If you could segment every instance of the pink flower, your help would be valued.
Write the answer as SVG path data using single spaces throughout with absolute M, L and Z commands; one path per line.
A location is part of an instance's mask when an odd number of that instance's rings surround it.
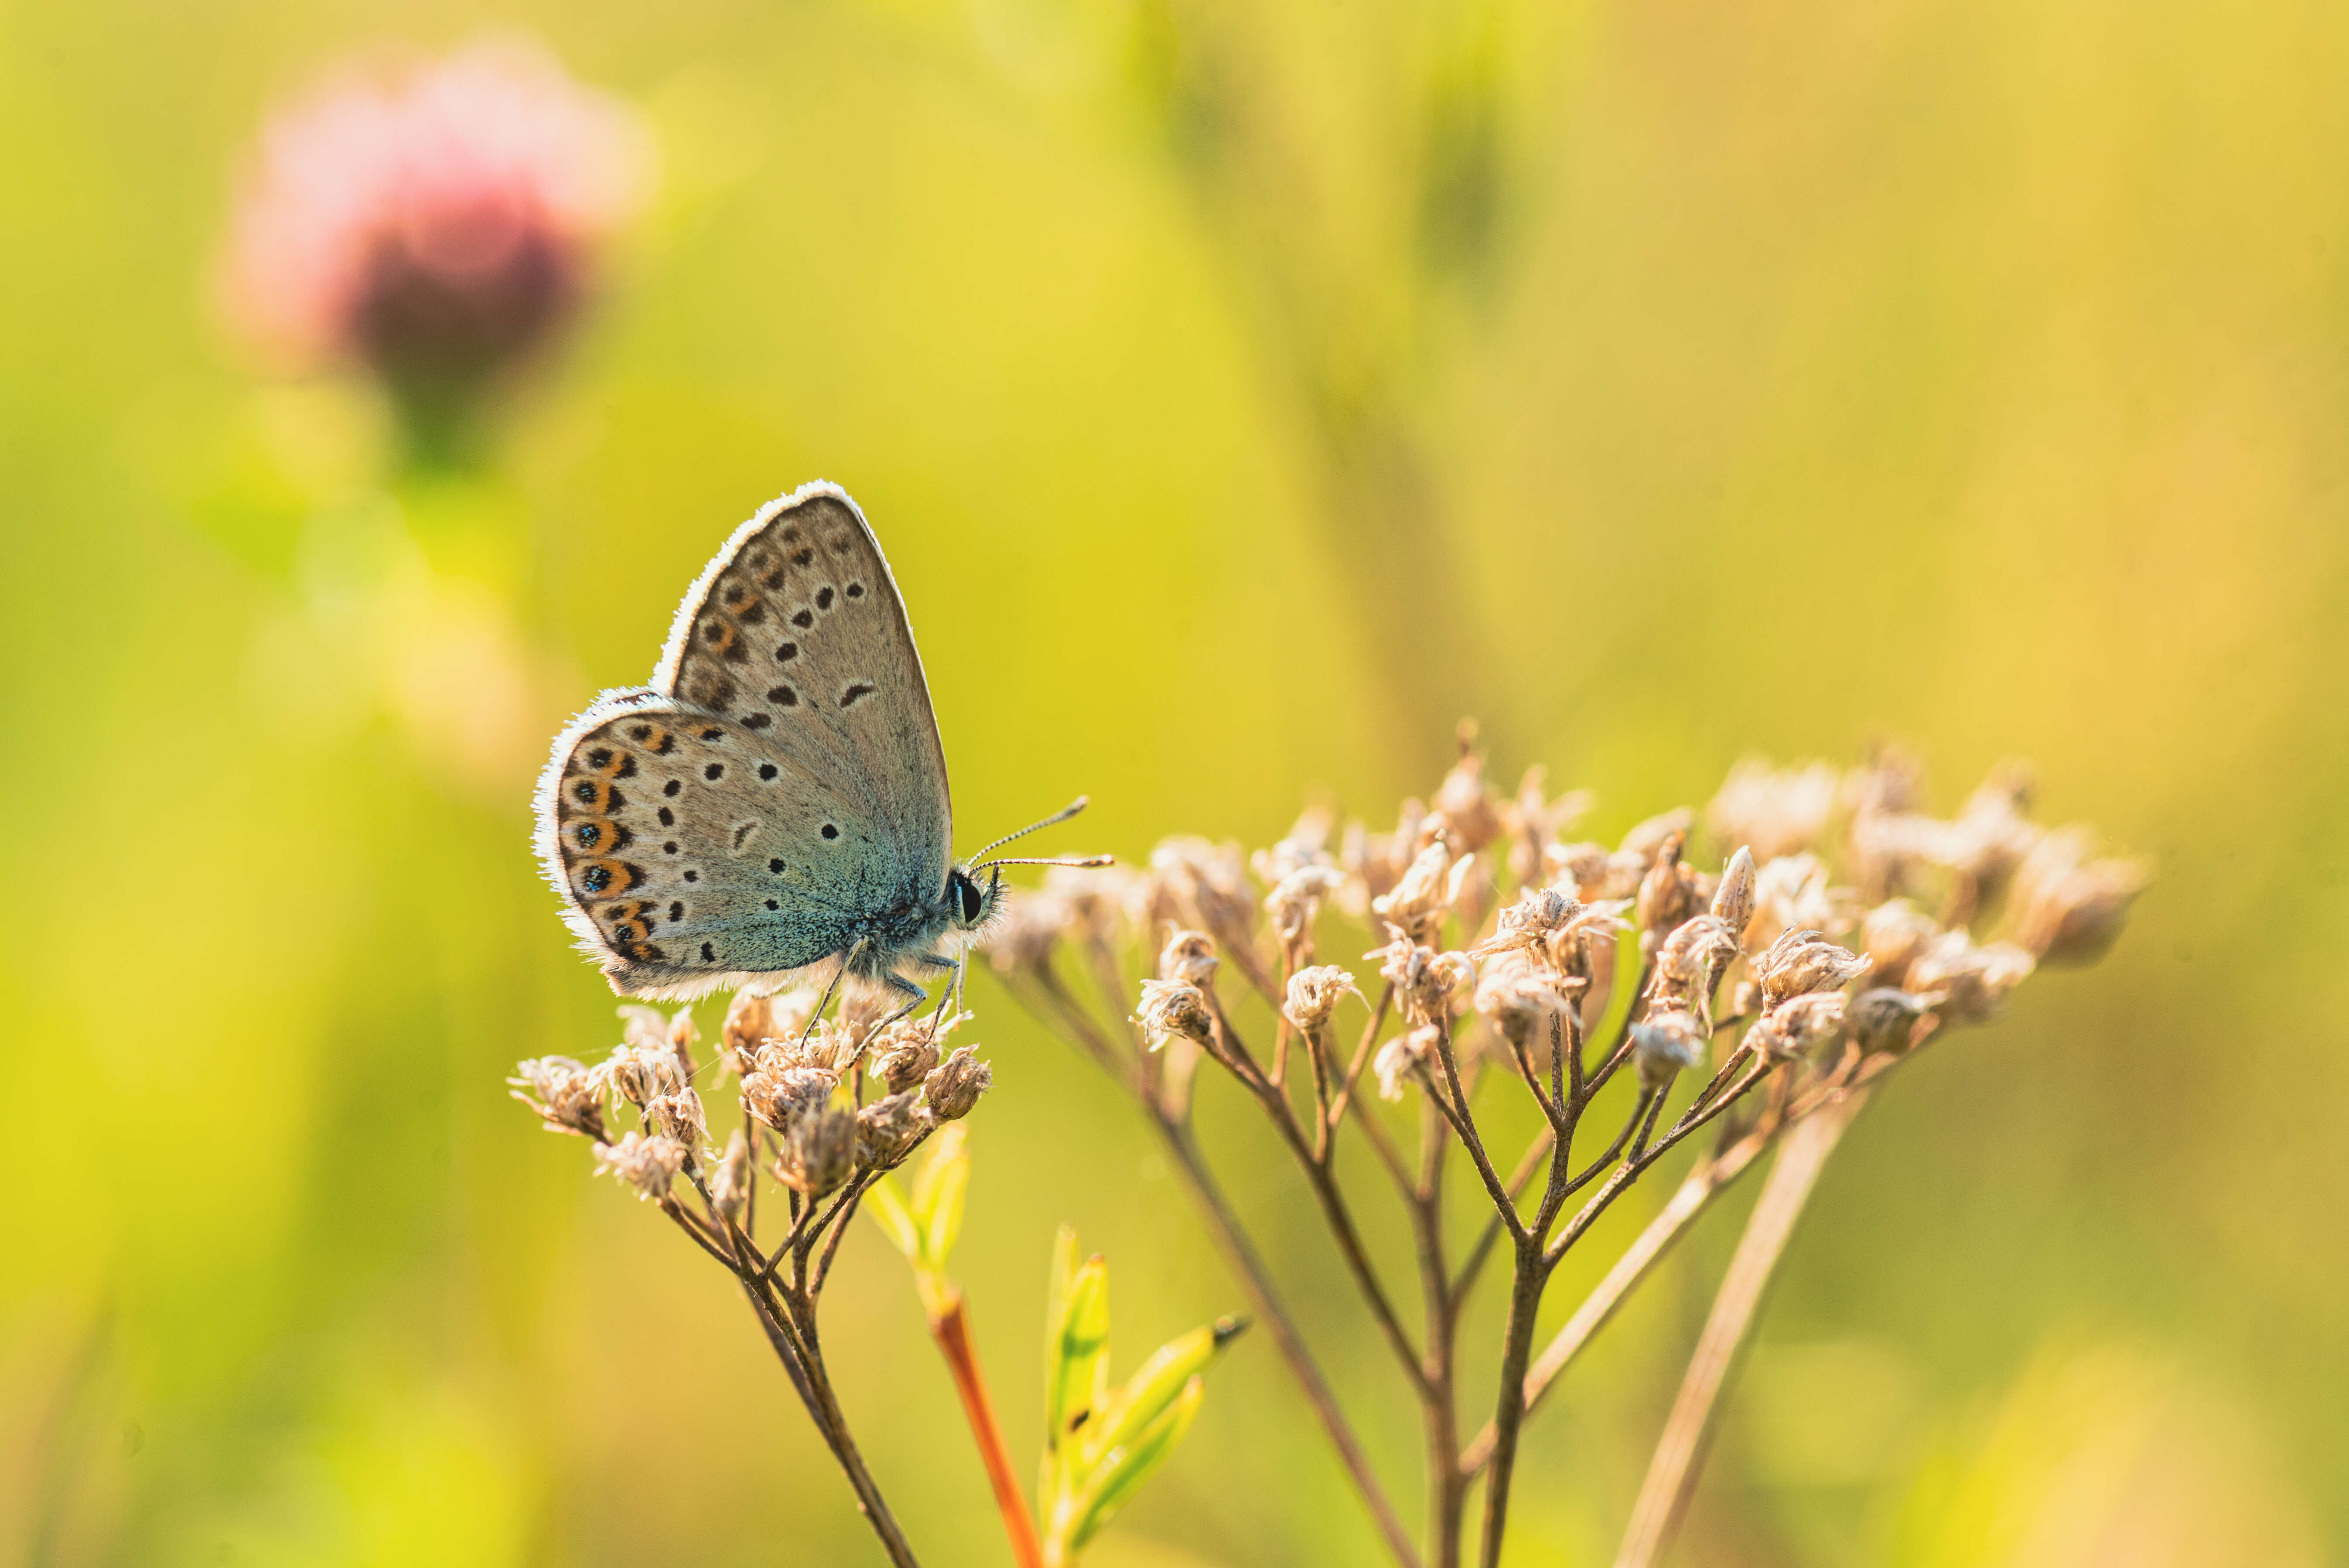
M 460 398 L 548 342 L 572 317 L 586 286 L 593 245 L 636 204 L 647 164 L 646 140 L 632 114 L 616 100 L 574 83 L 545 53 L 521 42 L 478 44 L 446 58 L 339 67 L 274 117 L 263 133 L 233 221 L 227 283 L 231 313 L 255 338 L 305 364 L 353 359 L 371 368 L 402 400 Z

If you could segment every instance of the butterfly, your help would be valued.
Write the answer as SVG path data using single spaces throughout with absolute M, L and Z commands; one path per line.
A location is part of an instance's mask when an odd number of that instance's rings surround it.
M 734 533 L 684 597 L 649 686 L 605 691 L 556 736 L 535 795 L 536 848 L 545 874 L 565 898 L 564 917 L 620 994 L 682 1002 L 727 987 L 771 991 L 809 971 L 885 986 L 916 1007 L 926 994 L 913 974 L 959 973 L 969 945 L 1000 907 L 1004 864 L 1108 864 L 1108 857 L 962 865 L 951 857 L 952 818 L 944 750 L 905 606 L 873 530 L 843 489 L 818 481 L 768 504 Z M 980 851 L 1072 816 L 1086 802 L 1076 804 Z

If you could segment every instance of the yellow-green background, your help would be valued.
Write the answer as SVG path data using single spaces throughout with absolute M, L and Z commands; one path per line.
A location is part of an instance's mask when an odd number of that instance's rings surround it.
M 1603 829 L 1703 795 L 1740 753 L 1845 755 L 1891 734 L 1926 755 L 1947 806 L 2000 756 L 2034 758 L 2052 819 L 2092 818 L 2161 873 L 2106 966 L 2034 981 L 2001 1029 L 1952 1041 L 1861 1124 L 1799 1235 L 1686 1541 L 1690 1563 L 2318 1564 L 2349 1551 L 2349 1302 L 2340 954 L 2348 943 L 2349 13 L 2323 1 L 1855 0 L 1843 4 L 613 4 L 0 5 L 0 800 L 9 899 L 0 958 L 0 1561 L 52 1563 L 805 1563 L 876 1559 L 735 1293 L 675 1235 L 503 1097 L 513 1058 L 611 1043 L 610 997 L 569 945 L 527 856 L 529 784 L 543 738 L 596 687 L 642 680 L 683 584 L 758 501 L 818 474 L 850 485 L 890 546 L 927 657 L 968 842 L 1090 790 L 1095 813 L 1055 841 L 1134 853 L 1175 829 L 1266 840 L 1313 790 L 1382 816 L 1440 766 L 1453 718 L 1476 713 L 1505 779 L 1533 759 L 1599 791 Z M 472 479 L 384 486 L 381 420 L 357 388 L 260 375 L 214 321 L 210 280 L 239 148 L 320 56 L 387 36 L 448 44 L 518 25 L 647 114 L 664 164 L 658 198 L 612 253 L 604 303 Z M 983 982 L 976 993 L 999 1086 L 973 1122 L 977 1173 L 959 1266 L 1016 1445 L 1037 1438 L 1038 1322 L 1052 1227 L 1070 1220 L 1111 1257 L 1122 1360 L 1239 1301 L 1123 1106 Z M 1375 1562 L 1375 1543 L 1260 1335 L 1217 1371 L 1195 1436 L 1096 1553 L 1103 1565 Z M 1535 1425 L 1520 1475 L 1516 1563 L 1604 1562 L 1736 1219 L 1718 1216 Z M 929 1563 L 1007 1562 L 902 1264 L 860 1231 L 828 1303 L 841 1383 L 878 1475 Z M 1214 1089 L 1202 1116 L 1400 1494 L 1415 1503 L 1416 1426 L 1279 1158 Z

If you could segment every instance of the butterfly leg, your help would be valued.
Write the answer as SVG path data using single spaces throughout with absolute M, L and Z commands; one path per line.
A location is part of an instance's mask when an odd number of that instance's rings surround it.
M 832 1002 L 843 980 L 858 960 L 872 946 L 868 939 L 859 939 L 842 957 L 841 961 L 828 983 L 816 1007 L 811 1013 L 800 1042 L 803 1045 Z M 919 1005 L 920 993 L 917 989 L 917 1000 L 914 1005 Z

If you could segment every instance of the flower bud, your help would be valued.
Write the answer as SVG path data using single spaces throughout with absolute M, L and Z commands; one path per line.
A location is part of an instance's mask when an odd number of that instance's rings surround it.
M 856 1113 L 856 1147 L 860 1164 L 886 1170 L 900 1163 L 933 1124 L 931 1111 L 919 1105 L 914 1093 L 898 1093 L 868 1105 Z
M 1791 997 L 1818 991 L 1837 990 L 1868 971 L 1868 961 L 1823 939 L 1819 930 L 1807 929 L 1784 932 L 1754 964 L 1755 976 L 1762 985 L 1765 1004 L 1775 1006 Z
M 1009 891 L 1000 907 L 1002 914 L 982 940 L 995 969 L 1005 973 L 1046 968 L 1063 936 L 1071 916 L 1067 901 L 1053 893 L 1021 890 Z
M 1179 1036 L 1206 1045 L 1213 1039 L 1213 1021 L 1204 993 L 1195 986 L 1184 981 L 1141 981 L 1141 1003 L 1133 1021 L 1141 1026 L 1153 1050 L 1163 1044 L 1169 1037 Z
M 1441 1035 L 1438 1027 L 1429 1024 L 1415 1028 L 1383 1044 L 1373 1057 L 1372 1065 L 1381 1097 L 1390 1101 L 1402 1100 L 1403 1084 L 1432 1058 Z
M 1897 1054 L 1909 1049 L 1916 1040 L 1918 1023 L 1930 1011 L 1931 999 L 1893 988 L 1882 987 L 1862 991 L 1849 1000 L 1846 1012 L 1850 1035 L 1866 1054 Z
M 854 1163 L 858 1123 L 855 1116 L 844 1109 L 828 1105 L 794 1119 L 781 1134 L 775 1175 L 784 1185 L 810 1198 L 820 1198 L 838 1188 L 850 1175 Z
M 1782 770 L 1751 758 L 1735 765 L 1705 812 L 1707 826 L 1715 841 L 1750 845 L 1762 861 L 1809 850 L 1823 835 L 1834 811 L 1839 781 L 1835 771 L 1821 762 Z
M 1159 978 L 1203 988 L 1212 984 L 1212 977 L 1219 963 L 1215 940 L 1203 931 L 1178 929 L 1171 934 L 1158 960 Z
M 1326 1024 L 1344 994 L 1361 995 L 1352 977 L 1345 969 L 1332 965 L 1301 969 L 1289 979 L 1284 1014 L 1293 1025 L 1309 1034 Z
M 606 1137 L 602 1094 L 596 1074 L 571 1057 L 551 1056 L 522 1061 L 507 1082 L 513 1086 L 513 1096 L 540 1116 L 549 1130 L 574 1133 L 603 1143 Z
M 1872 962 L 1871 977 L 1894 989 L 1903 984 L 1909 967 L 1940 931 L 1937 922 L 1906 898 L 1893 898 L 1868 911 L 1861 925 L 1862 949 Z
M 2149 879 L 2145 867 L 2130 860 L 2089 858 L 2087 834 L 2076 828 L 2049 834 L 2025 857 L 2015 874 L 2012 898 L 2016 940 L 2047 963 L 2085 963 L 2101 957 L 2117 937 L 2130 907 Z
M 599 1143 L 595 1147 L 599 1174 L 607 1173 L 637 1190 L 640 1200 L 663 1198 L 688 1156 L 685 1146 L 666 1136 L 645 1137 L 634 1131 L 626 1134 L 616 1145 Z
M 1770 1011 L 1746 1033 L 1744 1044 L 1775 1061 L 1821 1054 L 1843 1036 L 1847 1013 L 1847 997 L 1839 991 L 1800 994 Z
M 1634 1060 L 1643 1086 L 1651 1092 L 1665 1087 L 1678 1072 L 1701 1066 L 1705 1057 L 1706 1033 L 1697 1021 L 1688 1011 L 1675 1008 L 1657 1011 L 1630 1027 Z
M 828 1104 L 839 1083 L 836 1075 L 810 1067 L 784 1067 L 772 1071 L 756 1071 L 742 1081 L 742 1098 L 754 1118 L 780 1132 L 787 1132 L 798 1122 Z
M 1692 917 L 1673 929 L 1658 950 L 1656 961 L 1658 977 L 1665 984 L 1676 989 L 1692 1003 L 1699 1002 L 1738 952 L 1737 940 L 1722 919 L 1710 914 Z
M 2005 995 L 2033 971 L 2035 961 L 2028 950 L 2005 941 L 1976 946 L 1963 930 L 1951 930 L 1934 940 L 1909 968 L 1908 987 L 1933 998 L 1934 1010 L 1947 1023 L 1962 1024 L 1987 1022 L 2001 1011 Z
M 773 998 L 739 991 L 731 1001 L 720 1032 L 720 1062 L 739 1077 L 750 1071 L 761 1044 L 776 1033 L 773 1021 Z
M 970 1047 L 959 1047 L 925 1078 L 924 1095 L 933 1116 L 941 1121 L 957 1121 L 968 1115 L 992 1083 L 990 1066 L 976 1060 Z
M 678 1092 L 656 1097 L 646 1106 L 647 1120 L 660 1132 L 677 1141 L 690 1150 L 699 1146 L 707 1137 L 706 1114 L 700 1097 L 691 1088 L 682 1088 Z
M 1692 872 L 1680 861 L 1685 835 L 1675 828 L 1664 837 L 1639 887 L 1635 916 L 1640 929 L 1660 936 L 1692 916 L 1702 904 L 1695 895 Z
M 1449 909 L 1455 888 L 1453 852 L 1439 839 L 1420 851 L 1391 891 L 1371 900 L 1371 910 L 1389 926 L 1418 940 L 1432 937 Z
M 1756 872 L 1754 857 L 1750 848 L 1741 846 L 1725 866 L 1710 910 L 1733 938 L 1741 938 L 1754 913 L 1755 903 Z

